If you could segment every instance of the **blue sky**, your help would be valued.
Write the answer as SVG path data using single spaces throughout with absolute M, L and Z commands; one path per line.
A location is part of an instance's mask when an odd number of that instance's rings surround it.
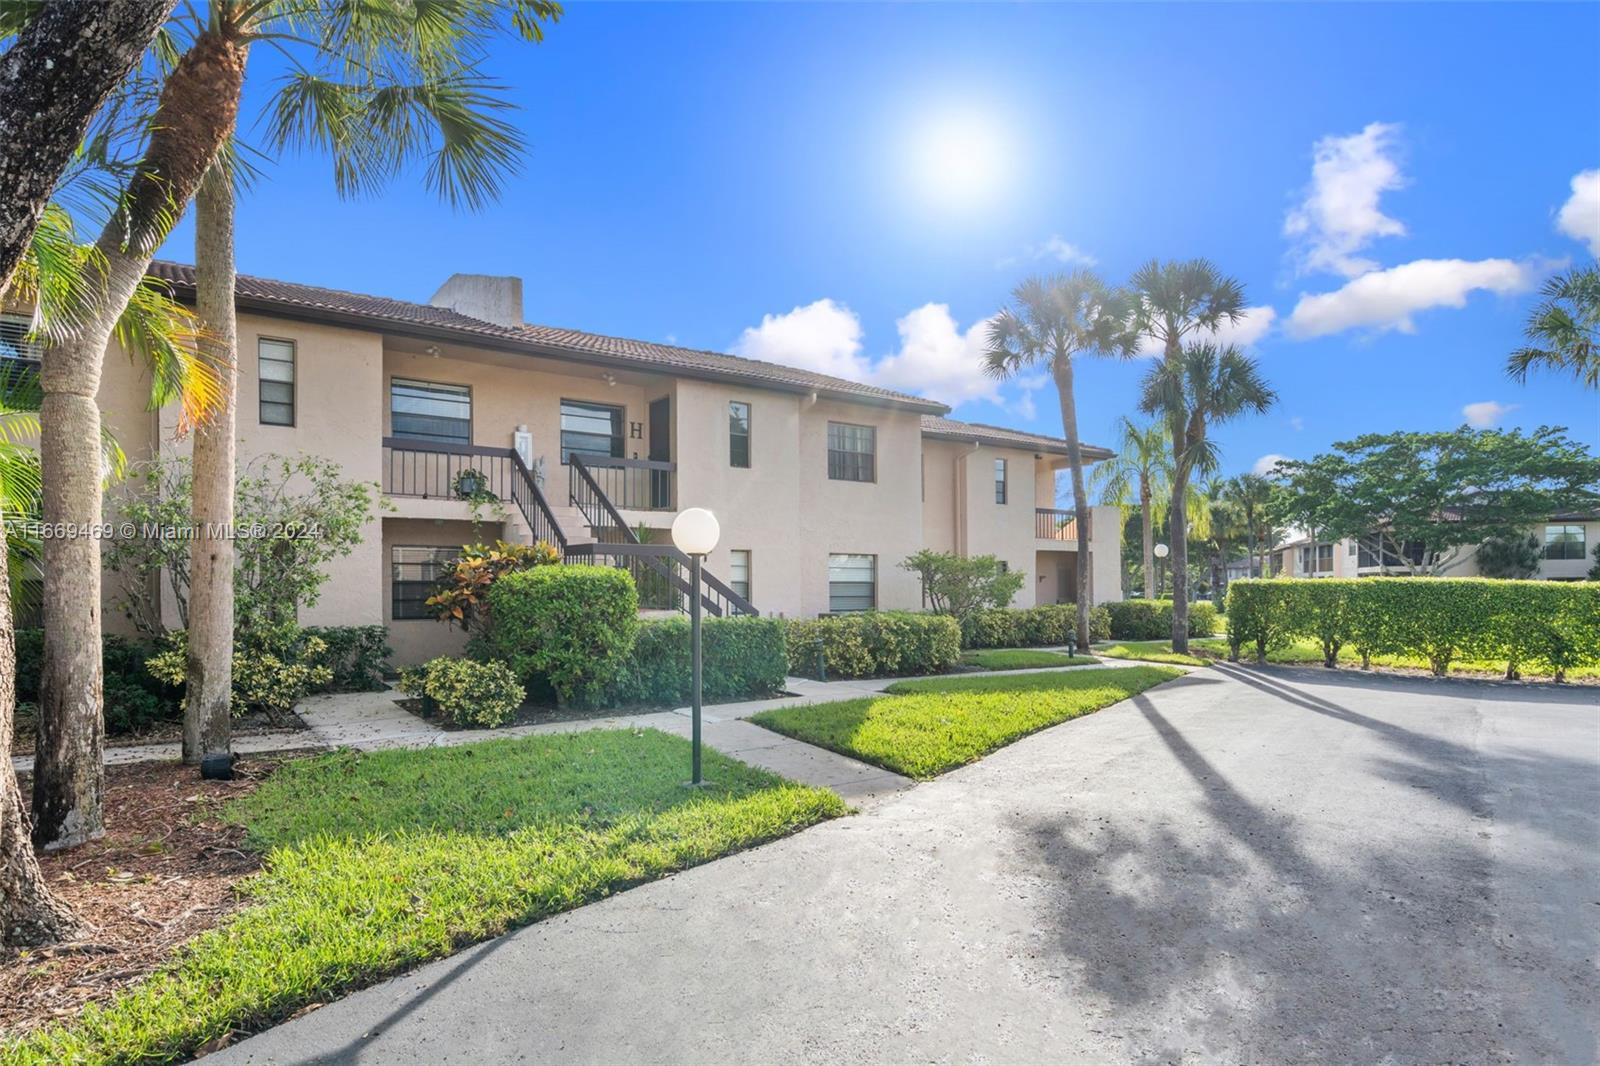
M 1023 276 L 1088 261 L 1114 283 L 1146 259 L 1205 255 L 1245 282 L 1253 315 L 1233 336 L 1249 344 L 1282 399 L 1272 414 L 1218 429 L 1229 473 L 1249 468 L 1265 455 L 1305 456 L 1358 432 L 1455 427 L 1467 419 L 1503 425 L 1560 424 L 1600 448 L 1600 400 L 1560 378 L 1515 385 L 1501 371 L 1541 280 L 1563 261 L 1588 262 L 1600 244 L 1600 174 L 1600 100 L 1594 83 L 1600 20 L 1600 5 L 820 6 L 574 4 L 540 47 L 507 41 L 488 68 L 512 87 L 531 152 L 500 203 L 474 216 L 437 204 L 409 174 L 380 197 L 340 202 L 320 158 L 284 158 L 240 205 L 237 253 L 242 271 L 423 301 L 453 271 L 520 274 L 530 321 L 759 356 L 850 373 L 958 403 L 955 416 L 1054 432 L 1061 426 L 1052 388 L 992 387 L 971 373 L 978 326 Z M 1108 443 L 1116 416 L 1131 411 L 1146 362 L 1091 362 L 1079 371 L 1078 412 L 1085 439 Z M 279 62 L 258 48 L 243 129 L 247 137 Z M 189 261 L 192 237 L 185 223 L 162 254 Z

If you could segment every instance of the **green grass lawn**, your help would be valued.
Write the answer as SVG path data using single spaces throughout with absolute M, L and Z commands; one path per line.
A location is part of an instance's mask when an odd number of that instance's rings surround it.
M 336 754 L 286 763 L 255 792 L 228 807 L 227 816 L 246 827 L 250 844 L 267 851 L 264 870 L 243 884 L 249 905 L 196 939 L 164 969 L 103 1005 L 90 1005 L 80 1016 L 0 1046 L 0 1061 L 30 1063 L 140 1061 L 187 1057 L 203 1044 L 233 1030 L 258 1030 L 292 1012 L 512 928 L 678 870 L 796 831 L 848 809 L 834 792 L 794 784 L 708 750 L 704 761 L 707 789 L 685 789 L 691 755 L 687 741 L 655 731 L 592 731 L 415 751 Z
M 966 667 L 992 671 L 1088 665 L 1094 665 L 1096 660 L 1086 656 L 1071 656 L 1064 653 L 1031 649 L 987 649 L 966 651 L 961 654 L 960 663 Z
M 1110 705 L 1179 675 L 1177 671 L 1161 667 L 1133 667 L 1026 675 L 995 675 L 899 682 L 889 687 L 883 696 L 762 712 L 749 719 L 777 732 L 924 780 L 975 760 L 1030 733 Z
M 1170 640 L 1151 640 L 1147 641 L 1126 641 L 1094 645 L 1092 649 L 1096 655 L 1121 659 L 1131 659 L 1191 666 L 1206 666 L 1209 660 L 1192 655 L 1179 654 L 1172 651 Z M 1205 647 L 1211 642 L 1211 638 L 1191 638 L 1191 648 Z M 1226 644 L 1224 640 L 1222 654 L 1226 656 Z

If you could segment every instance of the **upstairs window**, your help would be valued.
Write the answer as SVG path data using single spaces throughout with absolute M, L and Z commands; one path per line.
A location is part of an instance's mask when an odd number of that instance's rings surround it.
M 1587 558 L 1585 526 L 1579 524 L 1546 525 L 1543 556 L 1546 560 L 1583 560 Z
M 750 437 L 751 411 L 749 403 L 733 401 L 729 405 L 729 463 L 732 468 L 750 468 Z
M 295 392 L 296 348 L 292 341 L 262 338 L 258 342 L 259 420 L 263 425 L 295 426 Z
M 43 345 L 29 337 L 33 323 L 28 315 L 0 315 L 0 381 L 7 385 L 13 385 L 27 377 L 36 377 L 39 371 Z
M 837 613 L 857 612 L 873 610 L 876 605 L 876 555 L 830 554 L 829 559 L 829 611 Z
M 391 432 L 393 436 L 447 444 L 470 445 L 472 435 L 472 406 L 470 389 L 465 386 L 395 378 L 391 382 Z
M 1005 505 L 1008 501 L 1007 468 L 1007 460 L 1003 458 L 996 458 L 994 464 L 995 500 L 996 504 Z
M 624 408 L 582 401 L 561 400 L 561 462 L 568 463 L 572 454 L 621 458 L 624 453 L 623 429 Z
M 434 614 L 426 605 L 426 600 L 434 595 L 441 580 L 460 556 L 460 548 L 445 546 L 393 546 L 392 551 L 391 616 L 393 620 L 434 619 Z
M 828 475 L 830 479 L 863 482 L 875 482 L 875 427 L 829 422 L 827 427 L 828 437 Z

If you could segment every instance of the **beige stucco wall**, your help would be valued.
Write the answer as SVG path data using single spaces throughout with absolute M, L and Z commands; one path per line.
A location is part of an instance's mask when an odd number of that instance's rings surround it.
M 459 627 L 432 620 L 403 619 L 397 620 L 392 617 L 392 548 L 398 546 L 458 546 L 473 540 L 474 528 L 470 522 L 389 517 L 382 521 L 381 538 L 381 622 L 388 626 L 390 646 L 395 650 L 391 661 L 397 666 L 414 665 L 434 656 L 460 653 L 468 635 Z

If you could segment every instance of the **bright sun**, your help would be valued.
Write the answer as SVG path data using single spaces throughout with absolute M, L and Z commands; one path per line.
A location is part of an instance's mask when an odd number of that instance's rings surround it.
M 945 209 L 969 209 L 986 203 L 998 194 L 1009 172 L 1011 149 L 992 116 L 968 111 L 942 113 L 927 120 L 915 132 L 911 154 L 916 184 L 933 203 Z

